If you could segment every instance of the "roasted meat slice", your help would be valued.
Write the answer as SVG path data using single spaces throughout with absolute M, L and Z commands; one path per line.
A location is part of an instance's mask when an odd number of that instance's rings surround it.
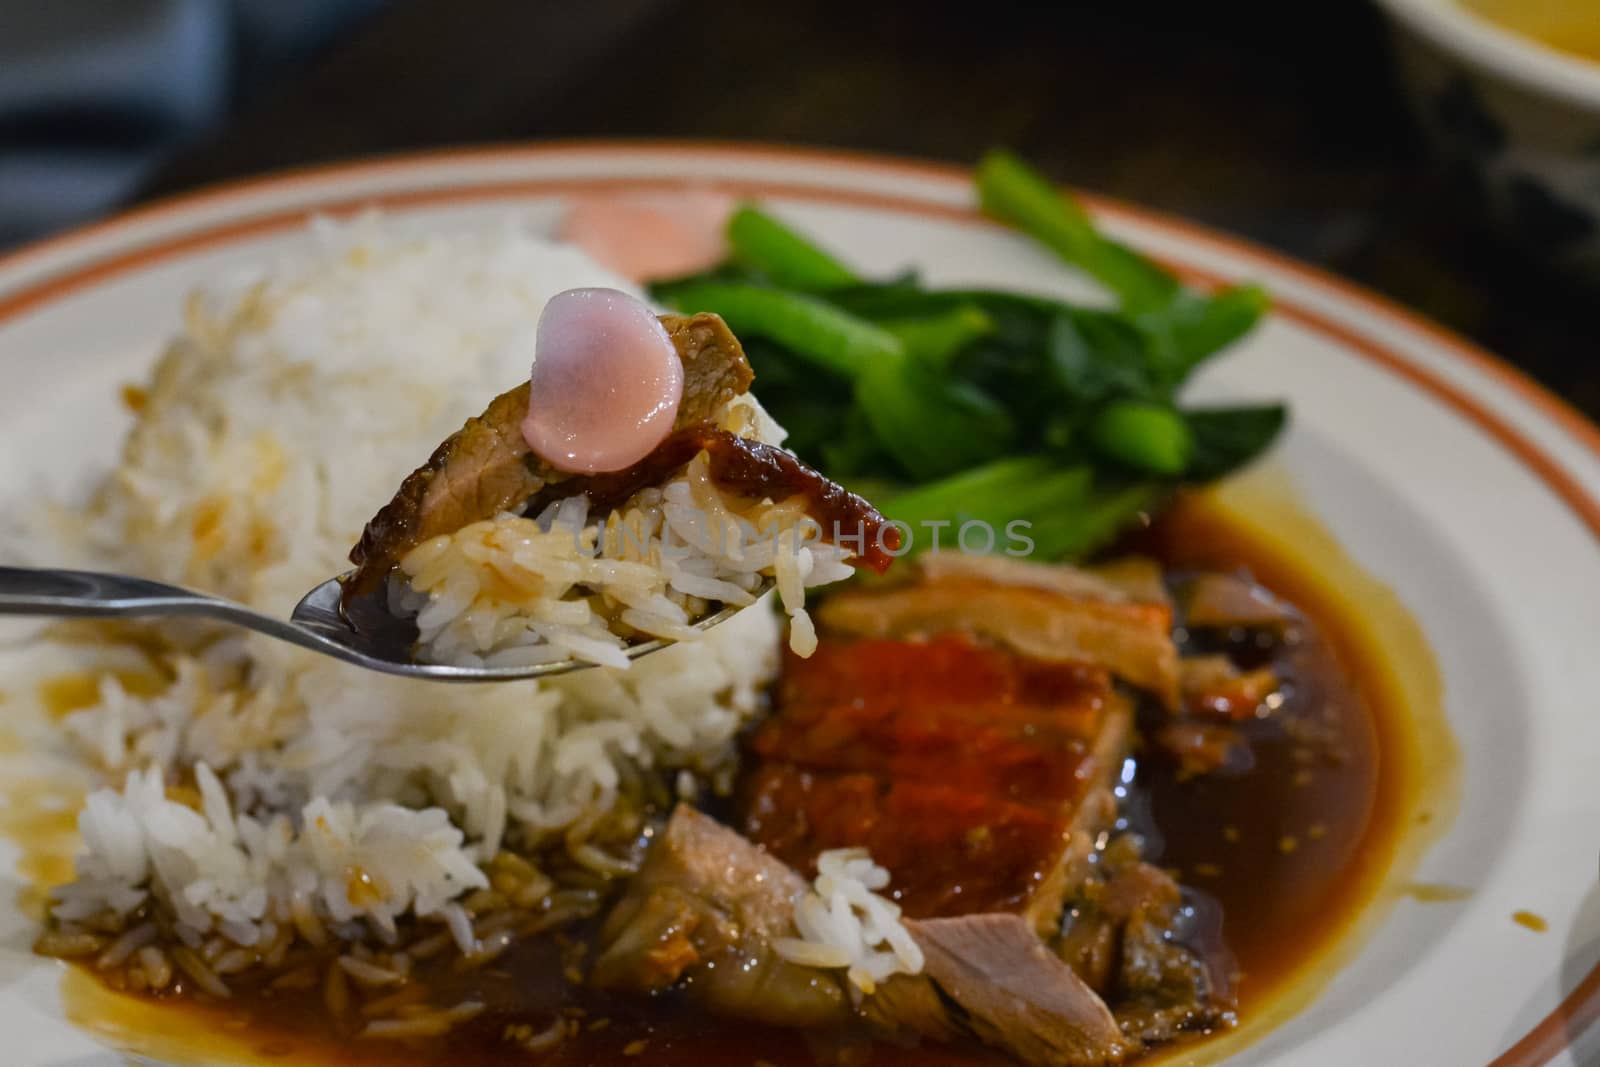
M 1299 619 L 1293 608 L 1279 600 L 1263 587 L 1238 574 L 1207 572 L 1192 577 L 1180 586 L 1179 591 L 1186 624 L 1198 628 L 1257 628 L 1281 631 L 1293 625 Z
M 1226 770 L 1241 774 L 1253 766 L 1254 756 L 1247 737 L 1237 726 L 1184 719 L 1163 724 L 1149 736 L 1155 748 L 1178 763 L 1180 780 Z
M 1043 937 L 1054 935 L 1064 895 L 1078 882 L 1096 837 L 1115 817 L 1110 789 L 1128 744 L 1132 710 L 1101 669 L 1037 661 L 954 634 L 921 641 L 825 639 L 811 660 L 789 659 L 774 715 L 750 741 L 759 762 L 745 776 L 741 792 L 744 831 L 789 863 L 808 871 L 820 851 L 862 845 L 892 874 L 890 893 L 914 919 L 999 911 L 1023 915 Z
M 951 918 L 914 921 L 906 924 L 925 955 L 925 975 L 958 1009 L 963 1025 L 984 1043 L 1006 1051 L 1027 1064 L 1099 1065 L 1118 1062 L 1137 1045 L 1126 1042 L 1106 1004 L 1045 946 L 1024 921 L 1014 915 L 980 914 Z
M 1115 602 L 1134 602 L 1165 604 L 1170 602 L 1160 564 L 1149 557 L 1134 555 L 1123 556 L 1093 565 L 1044 564 L 1014 557 L 946 552 L 933 552 L 920 557 L 917 563 L 917 574 L 925 583 L 964 578 L 1050 590 L 1075 598 Z
M 777 700 L 782 711 L 754 735 L 750 748 L 758 756 L 819 771 L 873 773 L 902 782 L 920 782 L 1031 805 L 1075 804 L 1085 789 L 1079 772 L 1105 716 L 1110 684 L 1105 672 L 1096 668 L 1020 660 L 1009 653 L 948 634 L 923 644 L 884 640 L 823 643 L 808 669 L 796 657 L 786 667 Z
M 1183 709 L 1187 714 L 1231 720 L 1249 719 L 1261 713 L 1269 697 L 1280 690 L 1282 684 L 1271 667 L 1260 667 L 1242 672 L 1225 654 L 1191 656 L 1180 661 L 1180 688 Z
M 1230 997 L 1214 973 L 1221 951 L 1219 931 L 1196 950 L 1180 938 L 1193 912 L 1168 875 L 1139 861 L 1138 839 L 1126 834 L 1096 854 L 1117 815 L 1112 789 L 1123 769 L 1133 708 L 1112 677 L 1146 686 L 1170 702 L 1176 694 L 1178 659 L 1169 631 L 1172 610 L 1158 572 L 1140 560 L 1087 571 L 995 561 L 928 559 L 911 582 L 847 592 L 823 608 L 824 636 L 812 659 L 787 658 L 772 716 L 752 735 L 740 793 L 742 826 L 750 837 L 805 873 L 827 849 L 861 845 L 891 874 L 886 893 L 898 901 L 953 1025 L 1030 1063 L 1108 1063 L 1184 1030 L 1231 1024 Z M 879 1032 L 936 1032 L 941 1017 L 923 989 L 897 975 L 862 1005 Z
M 1178 694 L 1178 653 L 1171 636 L 1172 608 L 1166 600 L 1139 600 L 1108 579 L 1069 568 L 1037 567 L 1041 574 L 1028 579 L 1016 561 L 973 563 L 932 557 L 922 565 L 929 581 L 847 591 L 829 599 L 818 611 L 820 624 L 837 635 L 886 638 L 913 638 L 942 633 L 964 633 L 1002 644 L 1028 657 L 1049 662 L 1071 662 L 1102 667 L 1129 684 L 1155 693 L 1169 706 L 1176 706 Z
M 639 994 L 656 993 L 682 983 L 689 996 L 710 1012 L 786 1026 L 819 1027 L 838 1025 L 850 1019 L 851 1004 L 837 975 L 789 963 L 772 950 L 773 939 L 793 935 L 793 901 L 807 888 L 801 876 L 774 856 L 692 808 L 681 804 L 649 849 L 644 863 L 600 930 L 597 958 L 588 980 L 597 988 Z
M 984 911 L 1012 912 L 1026 916 L 1042 934 L 1053 931 L 1064 895 L 1093 843 L 1093 831 L 1075 828 L 1073 818 L 955 788 L 904 782 L 865 773 L 841 774 L 808 771 L 790 764 L 768 762 L 751 774 L 743 792 L 746 833 L 788 862 L 809 869 L 822 850 L 862 846 L 893 875 L 888 894 L 912 917 L 952 916 Z M 1099 826 L 1115 813 L 1098 803 L 1091 822 Z
M 441 444 L 423 466 L 408 476 L 393 499 L 370 521 L 350 557 L 356 568 L 343 586 L 346 615 L 358 629 L 384 629 L 389 623 L 383 583 L 408 552 L 426 541 L 507 512 L 534 516 L 552 502 L 584 494 L 591 512 L 604 515 L 647 487 L 660 485 L 704 452 L 710 480 L 726 493 L 744 500 L 793 501 L 825 539 L 856 549 L 854 562 L 883 572 L 900 542 L 900 534 L 867 501 L 837 485 L 777 446 L 739 435 L 728 404 L 747 391 L 753 376 L 740 344 L 717 315 L 661 316 L 684 370 L 683 392 L 672 431 L 645 457 L 621 470 L 583 475 L 559 472 L 529 446 L 522 431 L 531 385 L 527 382 L 495 398 L 486 410 Z
M 1106 1005 L 1014 915 L 975 915 L 905 924 L 926 957 L 922 975 L 897 975 L 860 1001 L 848 995 L 839 972 L 802 967 L 783 960 L 771 946 L 774 938 L 794 936 L 792 905 L 805 886 L 799 875 L 761 848 L 687 806 L 680 806 L 652 845 L 643 865 L 602 927 L 589 983 L 612 992 L 652 994 L 675 988 L 707 1010 L 722 1015 L 789 1027 L 839 1030 L 856 1026 L 876 1035 L 944 1042 L 968 1033 L 1037 1067 L 1094 1067 L 1119 1061 L 1128 1049 Z
M 363 592 L 374 588 L 410 549 L 439 534 L 448 533 L 506 510 L 519 510 L 550 484 L 577 479 L 554 468 L 532 451 L 519 428 L 528 410 L 529 381 L 493 399 L 482 415 L 473 418 L 438 447 L 428 461 L 405 480 L 395 497 L 370 521 L 350 556 L 357 569 L 349 587 Z M 666 315 L 661 317 L 684 368 L 684 386 L 675 424 L 678 429 L 708 424 L 731 399 L 747 391 L 754 377 L 740 344 L 718 315 L 704 313 L 692 316 Z
M 1220 942 L 1220 913 L 1189 905 L 1177 883 L 1165 872 L 1147 863 L 1120 861 L 1109 853 L 1102 861 L 1099 877 L 1081 890 L 1057 950 L 1093 988 L 1116 1003 L 1116 1018 L 1129 1041 L 1145 1044 L 1163 1043 L 1183 1032 L 1230 1026 L 1233 1022 L 1232 961 Z

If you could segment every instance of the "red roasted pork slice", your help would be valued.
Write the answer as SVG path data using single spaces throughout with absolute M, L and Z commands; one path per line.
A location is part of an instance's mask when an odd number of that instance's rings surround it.
M 1008 648 L 1022 656 L 1049 662 L 1082 663 L 1103 667 L 1124 682 L 1157 695 L 1171 708 L 1177 705 L 1178 655 L 1172 636 L 1172 606 L 1165 600 L 1135 600 L 1119 587 L 1081 573 L 1060 574 L 1056 568 L 1032 567 L 1041 574 L 1034 585 L 1020 582 L 1017 568 L 1026 566 L 1011 560 L 1008 568 L 940 565 L 945 573 L 919 581 L 846 590 L 826 600 L 817 610 L 818 623 L 834 637 L 919 639 L 943 633 L 961 633 Z
M 871 772 L 906 782 L 922 782 L 1031 805 L 1057 806 L 1079 800 L 1096 771 L 1088 757 L 1104 718 L 1110 678 L 1102 669 L 1020 660 L 1007 652 L 948 635 L 923 644 L 881 640 L 822 644 L 812 665 L 791 656 L 779 698 L 781 711 L 752 738 L 751 751 L 765 759 L 784 761 L 814 770 Z
M 1015 706 L 1047 709 L 1055 716 L 1068 715 L 1081 704 L 1084 719 L 1078 728 L 1089 736 L 1098 722 L 1097 709 L 1086 701 L 1103 694 L 1110 684 L 1106 669 L 1077 663 L 1040 662 L 958 634 L 941 634 L 925 640 L 887 639 L 830 640 L 822 643 L 812 661 L 793 658 L 785 666 L 779 688 L 779 706 L 788 714 L 808 703 L 851 702 L 873 695 L 923 701 L 931 699 L 980 705 L 992 712 Z
M 752 777 L 747 786 L 744 827 L 747 835 L 787 863 L 804 871 L 813 869 L 816 854 L 832 848 L 863 846 L 894 875 L 888 893 L 913 918 L 952 916 L 976 912 L 1027 912 L 1039 900 L 1046 911 L 1058 910 L 1062 891 L 1058 873 L 1072 835 L 1062 820 L 1042 811 L 958 788 L 898 781 L 869 774 L 835 774 L 808 771 L 785 763 L 766 763 Z
M 1046 938 L 1056 931 L 1063 897 L 1080 883 L 1096 836 L 1115 817 L 1111 789 L 1127 746 L 1132 711 L 1104 668 L 1034 659 L 968 636 L 946 633 L 922 639 L 824 639 L 812 659 L 788 658 L 774 714 L 749 742 L 754 760 L 741 789 L 744 832 L 795 868 L 809 872 L 821 851 L 861 845 L 892 874 L 890 891 L 912 919 L 1003 912 L 1021 915 Z

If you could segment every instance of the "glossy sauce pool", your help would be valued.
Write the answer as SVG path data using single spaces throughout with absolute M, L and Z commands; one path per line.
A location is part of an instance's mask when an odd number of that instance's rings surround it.
M 1158 751 L 1143 755 L 1123 810 L 1132 827 L 1149 835 L 1145 858 L 1172 871 L 1182 884 L 1213 898 L 1222 907 L 1224 939 L 1236 958 L 1240 1017 L 1249 1020 L 1255 1007 L 1343 928 L 1383 869 L 1402 816 L 1399 775 L 1383 735 L 1394 730 L 1398 719 L 1355 643 L 1343 640 L 1335 606 L 1319 602 L 1316 590 L 1213 512 L 1181 507 L 1150 530 L 1143 545 L 1175 571 L 1246 571 L 1306 616 L 1298 645 L 1252 656 L 1251 642 L 1191 638 L 1186 652 L 1228 651 L 1243 665 L 1271 664 L 1287 685 L 1287 701 L 1272 717 L 1239 724 L 1251 750 L 1249 771 L 1185 777 Z M 1147 706 L 1140 714 L 1141 732 L 1159 727 L 1164 712 Z
M 1289 668 L 1301 714 L 1315 729 L 1290 736 L 1277 722 L 1249 725 L 1255 768 L 1248 774 L 1181 779 L 1173 763 L 1148 750 L 1140 755 L 1125 810 L 1133 826 L 1152 835 L 1153 860 L 1223 905 L 1225 937 L 1238 963 L 1241 1027 L 1230 1035 L 1192 1040 L 1176 1047 L 1209 1060 L 1252 1038 L 1306 1000 L 1378 909 L 1372 906 L 1449 816 L 1449 739 L 1439 714 L 1439 683 L 1418 630 L 1391 596 L 1355 568 L 1326 537 L 1295 526 L 1311 521 L 1273 493 L 1253 500 L 1248 486 L 1182 503 L 1131 545 L 1157 554 L 1173 569 L 1243 569 L 1306 614 L 1317 637 L 1301 643 Z M 491 1065 L 652 1063 L 702 1067 L 815 1064 L 821 1050 L 793 1032 L 710 1019 L 674 1002 L 611 1001 L 577 988 L 561 976 L 566 962 L 556 944 L 540 941 L 514 947 L 480 972 L 431 967 L 429 981 L 438 1003 L 471 996 L 487 1004 L 484 1014 L 442 1038 L 414 1041 L 354 1040 L 326 1023 L 322 989 L 270 993 L 243 988 L 227 1002 L 137 998 L 111 993 L 84 969 L 70 969 L 64 989 L 69 1015 L 122 1047 L 178 1063 L 232 1061 L 330 1065 L 389 1064 L 422 1067 L 464 1063 Z M 883 1067 L 1011 1062 L 976 1047 L 873 1047 L 868 1062 Z M 522 1024 L 541 1031 L 562 1011 L 576 1037 L 541 1059 L 504 1040 L 507 1028 Z

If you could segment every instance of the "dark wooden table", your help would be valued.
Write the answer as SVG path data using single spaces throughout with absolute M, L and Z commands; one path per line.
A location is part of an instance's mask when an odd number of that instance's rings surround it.
M 1373 287 L 1464 333 L 1547 383 L 1593 416 L 1600 417 L 1598 298 L 1542 276 L 1480 229 L 1473 204 L 1430 164 L 1392 76 L 1383 20 L 1359 0 L 1052 3 L 831 0 L 816 3 L 690 0 L 401 0 L 208 139 L 181 152 L 147 187 L 148 197 L 285 166 L 447 144 L 582 136 L 746 139 L 864 149 L 969 163 L 992 144 L 1012 146 L 1063 180 L 1239 233 Z

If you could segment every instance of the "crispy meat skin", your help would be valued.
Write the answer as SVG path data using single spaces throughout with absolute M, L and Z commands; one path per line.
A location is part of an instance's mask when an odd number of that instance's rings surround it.
M 1063 897 L 1079 880 L 1095 836 L 1115 818 L 1110 788 L 1130 736 L 1132 710 L 1099 668 L 1033 661 L 953 634 L 922 641 L 825 639 L 811 660 L 789 660 L 774 716 L 753 737 L 749 747 L 761 761 L 746 774 L 741 791 L 744 832 L 805 872 L 825 849 L 861 845 L 892 873 L 891 892 L 911 918 L 944 917 L 979 912 L 1009 912 L 1024 916 L 1043 937 L 1054 935 Z
M 982 715 L 1007 714 L 1033 721 L 1041 712 L 1083 738 L 1092 737 L 1099 718 L 1101 697 L 1110 683 L 1105 669 L 1081 664 L 1040 662 L 1022 659 L 1003 648 L 978 643 L 965 636 L 951 633 L 915 641 L 893 639 L 825 640 L 811 659 L 788 658 L 779 684 L 778 704 L 788 714 L 800 714 L 803 705 L 866 702 L 892 707 L 905 703 L 945 702 L 981 706 Z
M 532 453 L 519 428 L 528 410 L 529 381 L 493 399 L 483 414 L 473 418 L 438 447 L 426 463 L 407 478 L 394 498 L 370 521 L 350 556 L 358 571 L 350 584 L 364 591 L 376 586 L 408 550 L 432 537 L 518 507 L 553 482 L 573 480 Z M 675 424 L 679 429 L 707 423 L 734 397 L 747 391 L 754 377 L 741 346 L 718 315 L 703 313 L 692 316 L 665 315 L 661 318 L 684 366 L 684 388 Z
M 555 470 L 529 448 L 519 428 L 527 410 L 530 383 L 526 382 L 494 399 L 486 410 L 441 444 L 425 464 L 407 478 L 394 498 L 370 521 L 349 557 L 357 568 L 343 588 L 351 620 L 369 619 L 374 613 L 357 602 L 372 599 L 391 570 L 408 551 L 424 541 L 506 511 L 536 512 L 550 501 L 588 493 L 591 509 L 604 512 L 624 502 L 640 489 L 660 483 L 703 451 L 708 454 L 711 479 L 724 489 L 745 497 L 783 499 L 798 496 L 829 540 L 836 530 L 852 544 L 861 536 L 858 562 L 881 572 L 891 563 L 901 537 L 867 501 L 830 481 L 780 448 L 737 436 L 711 424 L 730 399 L 746 392 L 754 377 L 741 346 L 718 315 L 703 313 L 692 316 L 661 316 L 685 369 L 684 390 L 673 432 L 643 460 L 621 471 L 583 477 Z
M 794 763 L 813 770 L 875 773 L 899 780 L 935 784 L 1029 805 L 1075 802 L 1083 791 L 1078 771 L 1103 720 L 1110 679 L 1098 668 L 1021 661 L 1003 650 L 979 646 L 958 637 L 945 636 L 921 645 L 894 641 L 823 642 L 809 667 L 791 655 L 777 699 L 782 713 L 768 721 L 752 738 L 751 750 L 762 758 Z
M 924 582 L 937 582 L 961 578 L 985 580 L 996 584 L 1051 590 L 1072 598 L 1116 602 L 1130 601 L 1163 604 L 1170 604 L 1159 562 L 1147 557 L 1132 555 L 1087 567 L 1064 564 L 1045 564 L 1010 557 L 946 552 L 931 552 L 917 559 L 916 572 Z
M 1173 707 L 1177 699 L 1177 650 L 1171 639 L 1172 610 L 1166 603 L 1092 597 L 1037 585 L 1006 583 L 967 573 L 919 584 L 876 589 L 847 590 L 830 598 L 816 610 L 818 621 L 833 633 L 869 637 L 911 637 L 946 632 L 965 633 L 997 642 L 1032 658 L 1048 661 L 1085 663 L 1103 667 L 1131 685 L 1152 691 Z
M 829 849 L 862 846 L 894 876 L 888 893 L 913 917 L 955 916 L 976 911 L 1024 911 L 1043 897 L 1042 913 L 1061 901 L 1049 883 L 1070 842 L 1066 826 L 1048 813 L 954 788 L 899 781 L 865 773 L 835 774 L 808 771 L 786 763 L 766 762 L 750 776 L 745 796 L 744 831 L 784 860 L 803 869 L 811 868 L 818 854 Z

